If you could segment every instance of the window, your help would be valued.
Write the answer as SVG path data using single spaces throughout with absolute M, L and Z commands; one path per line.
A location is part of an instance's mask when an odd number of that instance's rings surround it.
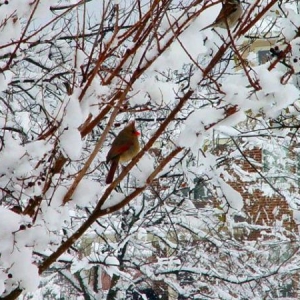
M 210 195 L 209 190 L 207 186 L 205 181 L 201 178 L 195 178 L 194 181 L 195 184 L 194 188 L 190 189 L 189 187 L 183 188 L 180 191 L 181 195 L 185 197 L 188 197 L 193 200 L 201 200 L 209 198 Z
M 260 50 L 257 52 L 258 56 L 258 64 L 263 64 L 269 61 L 270 59 L 270 51 L 268 50 Z
M 195 182 L 195 186 L 193 190 L 193 196 L 194 200 L 200 199 L 207 199 L 209 196 L 209 191 L 205 184 L 204 180 L 200 179 L 197 179 L 193 182 Z
M 287 182 L 294 178 L 295 168 L 292 158 L 291 160 L 291 153 L 288 146 L 275 144 L 271 144 L 266 144 L 262 150 L 262 154 L 263 172 L 264 176 L 278 189 L 285 189 L 290 187 L 291 182 Z

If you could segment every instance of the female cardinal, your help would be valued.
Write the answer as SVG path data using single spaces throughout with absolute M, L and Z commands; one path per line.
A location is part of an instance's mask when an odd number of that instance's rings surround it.
M 116 137 L 112 144 L 111 148 L 108 153 L 106 158 L 106 162 L 111 162 L 111 166 L 106 179 L 106 184 L 110 184 L 113 180 L 113 178 L 119 162 L 126 162 L 132 159 L 139 152 L 140 148 L 138 137 L 141 133 L 136 130 L 134 121 L 128 124 Z
M 212 27 L 229 28 L 231 28 L 236 25 L 243 12 L 242 6 L 240 2 L 240 0 L 223 0 L 222 3 L 222 8 L 219 14 L 216 19 L 212 24 L 205 27 L 202 30 Z

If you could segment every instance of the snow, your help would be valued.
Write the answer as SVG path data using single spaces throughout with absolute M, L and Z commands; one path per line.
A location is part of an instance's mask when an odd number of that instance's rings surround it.
M 75 95 L 68 97 L 65 98 L 63 104 L 60 108 L 59 115 L 62 119 L 62 127 L 65 128 L 63 127 L 77 128 L 82 124 L 83 120 L 80 104 L 80 103 L 76 95 L 75 93 Z M 76 91 L 80 93 L 80 90 Z
M 269 93 L 278 92 L 282 87 L 280 84 L 280 80 L 282 75 L 284 75 L 282 73 L 276 70 L 272 70 L 271 72 L 267 70 L 265 65 L 263 65 L 255 68 L 256 74 L 259 80 L 259 83 L 265 93 Z
M 300 212 L 297 210 L 293 210 L 293 217 L 294 221 L 298 224 L 300 224 Z
M 124 194 L 113 191 L 110 196 L 104 203 L 101 208 L 103 210 L 109 210 L 109 208 L 114 206 L 120 203 L 124 200 Z
M 43 147 L 35 148 L 32 152 L 31 150 L 33 145 L 40 145 L 45 143 L 43 142 L 36 142 L 32 144 L 30 143 L 25 146 L 25 148 L 21 146 L 19 141 L 13 137 L 10 133 L 9 133 L 4 136 L 3 142 L 4 140 L 5 147 L 0 154 L 0 158 L 2 162 L 0 168 L 0 172 L 8 176 L 12 176 L 14 174 L 19 177 L 27 177 L 31 172 L 35 164 L 28 159 L 31 157 L 38 158 L 40 159 L 44 153 L 48 149 L 47 146 Z M 11 153 L 15 153 L 12 157 Z
M 169 287 L 189 298 L 236 299 L 262 299 L 270 296 L 269 290 L 279 294 L 278 288 L 287 283 L 297 271 L 300 260 L 296 245 L 300 237 L 292 220 L 300 226 L 298 177 L 300 80 L 300 38 L 295 35 L 300 23 L 294 4 L 284 1 L 279 7 L 276 3 L 250 31 L 236 39 L 232 32 L 233 43 L 207 73 L 221 46 L 230 40 L 226 29 L 200 30 L 214 21 L 221 8 L 220 1 L 200 1 L 197 5 L 172 1 L 165 8 L 166 2 L 116 0 L 106 8 L 94 0 L 75 8 L 50 10 L 51 5 L 69 5 L 78 1 L 12 1 L 0 5 L 1 59 L 0 94 L 0 297 L 19 287 L 23 298 L 65 297 L 66 283 L 57 274 L 63 274 L 73 287 L 74 297 L 81 298 L 83 287 L 88 298 L 105 298 L 103 277 L 117 275 L 118 298 L 125 298 L 127 290 L 139 289 L 143 285 L 149 286 L 160 280 Z M 103 184 L 107 171 L 105 156 L 118 129 L 133 118 L 143 133 L 139 138 L 142 146 L 155 137 L 154 148 L 144 154 L 122 182 L 112 190 Z M 257 51 L 244 53 L 245 43 L 252 43 L 246 36 L 260 33 L 267 38 L 277 36 L 276 44 L 281 48 L 292 47 L 285 59 L 273 66 L 275 59 L 257 66 Z M 54 253 L 71 236 L 73 242 L 48 269 L 54 275 L 40 279 L 38 269 L 48 256 Z M 252 0 L 242 4 L 254 19 L 268 2 Z M 83 178 L 78 176 L 101 136 L 106 138 Z M 159 137 L 156 130 L 166 121 L 178 103 L 184 99 L 187 92 L 192 93 Z M 175 148 L 180 150 L 151 183 L 147 179 Z M 284 182 L 274 182 L 280 193 L 264 182 L 261 175 L 284 175 Z M 120 210 L 112 212 L 128 195 L 142 191 Z M 266 148 L 273 154 L 267 160 L 251 153 Z M 245 68 L 238 67 L 236 51 L 245 56 Z M 78 184 L 68 202 L 64 204 L 63 199 L 74 183 Z M 102 218 L 88 219 L 96 207 Z M 204 5 L 211 6 L 192 19 L 191 14 L 200 12 Z M 249 160 L 261 173 L 246 167 Z M 108 135 L 104 135 L 107 124 L 114 123 Z M 62 156 L 67 160 L 62 167 L 57 168 Z M 103 206 L 97 207 L 98 202 L 107 193 Z M 89 81 L 98 62 L 97 75 Z M 88 125 L 84 137 L 81 132 L 83 124 Z M 255 240 L 252 234 L 257 231 L 262 234 Z M 288 150 L 285 154 L 278 148 L 282 145 Z M 187 21 L 180 33 L 175 31 Z M 95 40 L 100 23 L 101 34 Z M 266 172 L 266 162 L 273 165 Z M 162 52 L 169 41 L 173 42 Z M 151 29 L 144 31 L 144 25 Z
M 82 179 L 84 180 L 81 180 L 74 193 L 72 197 L 72 202 L 81 207 L 83 207 L 95 204 L 99 198 L 99 194 L 100 194 L 102 190 L 101 187 L 98 182 L 87 179 Z
M 1 240 L 6 240 L 8 237 L 13 243 L 13 237 L 12 233 L 18 230 L 21 222 L 21 217 L 17 214 L 3 207 L 0 207 L 0 216 L 1 214 L 0 222 L 1 226 L 0 227 L 0 232 Z M 1 249 L 8 246 L 8 244 L 2 243 L 0 245 Z
M 280 26 L 282 29 L 282 34 L 285 38 L 287 41 L 291 41 L 295 36 L 295 29 L 299 27 L 300 25 L 299 16 L 297 12 L 293 9 L 286 8 L 286 13 L 288 14 L 288 18 L 282 18 L 278 21 L 280 21 Z
M 166 82 L 156 81 L 155 77 L 151 77 L 144 80 L 140 80 L 136 82 L 134 86 L 134 90 L 139 92 L 135 92 L 130 98 L 130 102 L 134 105 L 142 105 L 146 103 L 150 100 L 157 106 L 168 105 L 169 103 L 174 101 L 175 97 L 175 91 L 177 88 L 176 86 Z M 149 86 L 153 87 L 149 91 Z
M 0 73 L 0 91 L 3 91 L 7 89 L 9 83 L 13 80 L 14 74 L 13 72 L 9 71 L 5 71 Z
M 39 278 L 37 266 L 32 264 L 31 261 L 32 254 L 32 250 L 23 247 L 21 253 L 17 253 L 20 251 L 15 251 L 8 256 L 4 256 L 3 259 L 5 259 L 12 264 L 10 270 L 13 279 L 20 282 L 20 287 L 24 288 L 28 292 L 35 291 L 38 287 L 40 278 Z
M 88 270 L 91 268 L 92 268 L 92 264 L 89 263 L 88 259 L 84 257 L 80 260 L 74 260 L 72 261 L 71 270 L 71 274 L 75 274 L 77 272 L 83 270 L 81 269 Z
M 62 133 L 59 137 L 60 146 L 61 148 L 64 152 L 66 156 L 72 160 L 76 160 L 80 158 L 82 149 L 82 144 L 81 135 L 78 129 L 76 128 L 65 128 Z
M 131 174 L 135 177 L 137 182 L 137 186 L 144 186 L 146 183 L 146 181 L 149 176 L 154 170 L 153 166 L 154 164 L 154 159 L 153 157 L 149 155 L 146 155 L 142 157 L 138 163 L 132 170 Z
M 300 37 L 296 37 L 298 38 L 293 39 L 290 44 L 291 46 L 291 53 L 292 53 L 290 61 L 295 73 L 299 73 L 300 71 Z
M 205 131 L 205 126 L 208 125 L 213 124 L 223 117 L 223 113 L 221 110 L 216 112 L 213 108 L 206 108 L 204 109 L 198 110 L 191 113 L 185 122 L 184 128 L 182 129 L 178 139 L 178 146 L 187 147 L 191 148 L 194 153 L 197 153 L 199 148 L 203 148 L 202 147 L 206 139 L 210 132 Z M 207 118 L 208 115 L 211 118 Z
M 29 229 L 29 228 L 18 233 L 18 236 L 20 236 L 22 240 L 22 244 L 23 242 L 25 247 L 33 247 L 35 251 L 41 252 L 46 251 L 44 250 L 48 248 L 49 239 L 50 241 L 50 236 L 49 234 L 45 232 L 43 225 L 41 222 L 37 222 L 37 224 L 33 226 Z
M 235 190 L 227 183 L 224 180 L 220 179 L 219 180 L 219 181 L 222 192 L 224 195 L 228 204 L 231 209 L 239 211 L 243 208 L 244 204 L 243 199 L 239 192 L 238 192 Z
M 222 89 L 225 93 L 224 100 L 228 103 L 234 105 L 239 105 L 239 106 L 247 109 L 247 99 L 249 96 L 249 89 L 246 84 L 247 80 L 245 77 L 241 72 L 237 72 L 237 73 L 232 75 L 231 77 L 227 77 L 222 86 Z
M 20 286 L 27 291 L 33 291 L 37 289 L 39 282 L 39 277 L 37 267 L 31 263 L 32 253 L 32 249 L 27 247 L 26 243 L 19 234 L 20 233 L 19 229 L 23 222 L 21 216 L 5 208 L 0 207 L 0 237 L 1 241 L 0 245 L 1 259 L 1 266 L 8 269 L 13 279 L 20 282 Z M 3 288 L 4 278 L 0 277 L 0 288 Z
M 39 141 L 35 141 L 27 143 L 24 146 L 24 148 L 27 154 L 28 154 L 34 159 L 38 160 L 42 158 L 46 153 L 52 149 L 52 148 L 51 144 L 48 143 L 43 140 Z
M 78 128 L 83 122 L 83 118 L 80 105 L 77 97 L 74 96 L 64 98 L 64 102 L 57 113 L 58 113 L 58 118 L 62 118 L 62 122 L 60 128 L 61 133 L 59 137 L 60 147 L 71 160 L 76 160 L 80 158 L 82 147 L 81 135 Z

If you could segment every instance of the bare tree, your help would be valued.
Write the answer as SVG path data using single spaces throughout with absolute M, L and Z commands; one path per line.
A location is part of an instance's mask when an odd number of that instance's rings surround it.
M 200 30 L 208 25 L 209 18 L 217 16 L 223 1 L 180 0 L 80 1 L 75 3 L 66 1 L 55 5 L 50 1 L 37 0 L 20 4 L 10 0 L 0 3 L 1 18 L 0 73 L 1 159 L 0 173 L 1 207 L 0 235 L 4 245 L 0 247 L 0 291 L 3 299 L 15 299 L 19 296 L 32 297 L 38 294 L 53 300 L 63 293 L 75 298 L 81 296 L 85 299 L 130 299 L 147 294 L 150 289 L 162 297 L 174 292 L 180 299 L 248 299 L 277 297 L 282 289 L 293 281 L 298 270 L 298 233 L 293 217 L 299 205 L 298 179 L 299 77 L 299 26 L 297 16 L 298 1 L 252 0 L 242 2 L 243 14 L 234 28 Z M 109 185 L 104 185 L 107 172 L 106 155 L 116 134 L 133 119 L 141 133 L 141 151 L 127 164 L 119 168 L 114 181 Z M 258 221 L 250 211 L 251 205 L 263 194 L 280 201 L 272 219 L 266 218 Z M 251 44 L 257 40 L 270 41 L 267 59 L 259 66 L 253 64 Z M 250 149 L 262 149 L 271 153 L 265 162 L 251 155 Z M 261 232 L 256 240 L 251 237 L 254 231 Z M 108 278 L 108 286 L 104 288 L 104 277 Z

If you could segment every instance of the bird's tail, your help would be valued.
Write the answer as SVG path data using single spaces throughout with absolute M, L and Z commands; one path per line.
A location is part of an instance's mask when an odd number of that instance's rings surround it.
M 106 178 L 106 184 L 110 184 L 113 181 L 114 175 L 116 171 L 118 165 L 119 159 L 116 159 L 116 158 L 112 160 L 110 168 Z

